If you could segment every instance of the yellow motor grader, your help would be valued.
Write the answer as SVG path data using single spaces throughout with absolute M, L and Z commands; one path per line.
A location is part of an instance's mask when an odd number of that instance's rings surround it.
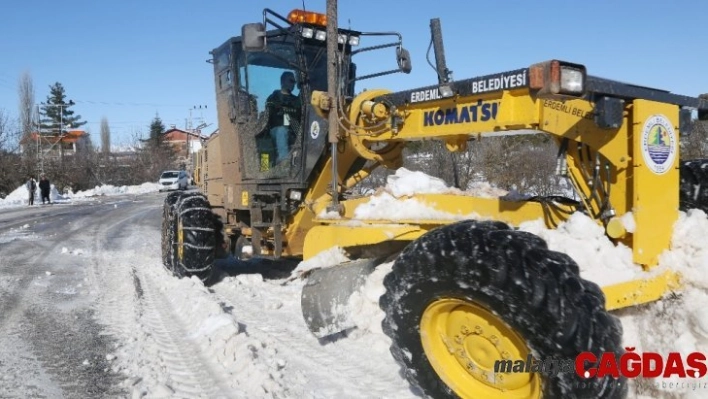
M 622 354 L 622 326 L 610 310 L 656 301 L 679 286 L 680 276 L 669 270 L 657 271 L 658 255 L 671 247 L 672 229 L 682 208 L 699 206 L 706 195 L 700 184 L 702 164 L 686 162 L 684 168 L 679 158 L 679 140 L 695 118 L 704 119 L 708 101 L 588 75 L 585 66 L 556 59 L 484 76 L 454 81 L 446 65 L 439 19 L 430 20 L 438 83 L 396 93 L 382 88 L 357 92 L 354 85 L 363 80 L 411 70 L 411 60 L 396 32 L 364 32 L 337 28 L 336 7 L 326 14 L 295 10 L 284 16 L 265 8 L 262 22 L 243 25 L 241 35 L 228 40 L 210 52 L 214 71 L 219 129 L 197 154 L 195 172 L 200 192 L 172 193 L 165 199 L 162 237 L 164 265 L 177 276 L 197 276 L 208 283 L 217 258 L 231 255 L 240 259 L 245 251 L 256 257 L 311 259 L 319 253 L 339 246 L 352 261 L 307 271 L 302 297 L 303 319 L 312 333 L 321 338 L 352 326 L 338 311 L 377 265 L 393 261 L 379 305 L 385 314 L 382 328 L 392 341 L 391 351 L 410 383 L 430 397 L 495 398 L 621 398 L 627 394 L 625 378 L 582 378 L 573 373 L 501 373 L 492 366 L 500 359 L 571 359 L 583 352 Z M 485 198 L 453 194 L 417 194 L 409 197 L 429 208 L 457 218 L 360 218 L 355 211 L 371 198 L 348 198 L 345 194 L 378 168 L 400 168 L 406 142 L 440 139 L 449 151 L 463 151 L 471 139 L 517 131 L 543 132 L 557 140 L 559 172 L 571 182 L 577 197 Z M 579 212 L 593 219 L 613 242 L 631 248 L 634 262 L 644 268 L 646 276 L 604 287 L 582 278 L 575 260 L 564 254 L 550 250 L 542 238 L 516 228 L 524 221 L 542 220 L 551 229 Z M 394 51 L 395 67 L 375 73 L 358 75 L 355 62 L 359 53 Z M 286 95 L 289 104 L 272 100 Z

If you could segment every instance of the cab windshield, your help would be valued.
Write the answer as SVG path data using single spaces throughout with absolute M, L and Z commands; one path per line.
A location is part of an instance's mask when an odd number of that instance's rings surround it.
M 279 178 L 294 177 L 302 161 L 303 125 L 310 93 L 314 90 L 326 90 L 326 47 L 307 45 L 297 43 L 286 37 L 269 40 L 267 49 L 262 52 L 241 53 L 237 58 L 238 78 L 237 87 L 240 119 L 246 122 L 241 137 L 246 178 Z

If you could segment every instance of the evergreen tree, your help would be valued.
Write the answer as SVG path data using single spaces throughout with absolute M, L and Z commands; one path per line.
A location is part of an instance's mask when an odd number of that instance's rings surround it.
M 151 146 L 158 147 L 162 145 L 163 139 L 163 135 L 166 129 L 159 115 L 156 115 L 151 123 L 149 128 L 150 133 L 150 137 L 149 141 Z
M 145 144 L 141 152 L 145 158 L 146 165 L 144 167 L 153 175 L 158 176 L 161 171 L 174 168 L 174 153 L 172 147 L 164 141 L 164 134 L 166 130 L 165 126 L 160 117 L 156 115 L 149 127 L 149 138 L 142 140 Z
M 74 105 L 73 101 L 66 102 L 66 97 L 65 90 L 61 83 L 57 82 L 50 86 L 50 93 L 45 104 L 42 107 L 40 113 L 42 117 L 41 124 L 42 131 L 55 134 L 59 134 L 62 126 L 65 130 L 70 127 L 75 128 L 79 127 L 87 123 L 86 121 L 81 121 L 81 115 L 74 115 L 74 111 L 70 107 Z

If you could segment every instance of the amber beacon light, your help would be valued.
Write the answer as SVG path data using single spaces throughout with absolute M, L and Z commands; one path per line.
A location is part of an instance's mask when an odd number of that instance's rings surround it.
M 289 22 L 294 23 L 292 24 L 304 23 L 322 26 L 327 26 L 327 18 L 325 14 L 307 11 L 299 9 L 295 9 L 290 12 L 287 18 Z

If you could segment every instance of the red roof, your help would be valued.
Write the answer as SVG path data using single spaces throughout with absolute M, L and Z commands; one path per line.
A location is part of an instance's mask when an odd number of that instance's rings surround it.
M 76 142 L 88 133 L 82 130 L 66 130 L 66 134 L 62 137 L 54 134 L 44 134 L 41 136 L 41 140 L 48 143 L 55 143 L 60 140 L 65 143 L 72 143 Z M 21 144 L 25 144 L 29 142 L 36 142 L 38 137 L 38 132 L 32 132 L 29 137 L 24 138 L 21 140 Z
M 173 128 L 168 130 L 163 133 L 164 140 L 168 141 L 183 142 L 197 140 L 202 136 L 198 133 L 188 132 L 177 128 Z

